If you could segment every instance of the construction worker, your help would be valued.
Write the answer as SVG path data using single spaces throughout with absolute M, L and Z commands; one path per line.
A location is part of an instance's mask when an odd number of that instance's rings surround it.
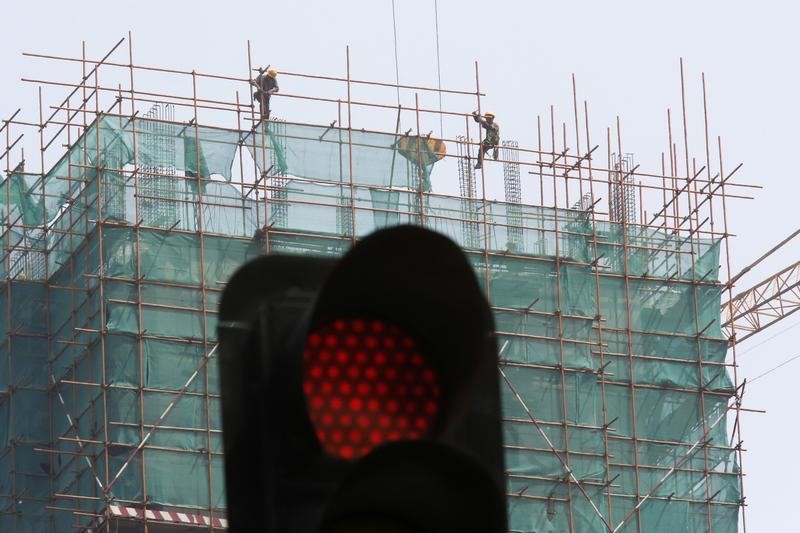
M 270 113 L 270 99 L 271 95 L 277 93 L 279 89 L 277 81 L 277 70 L 270 68 L 265 72 L 259 69 L 260 73 L 253 83 L 257 88 L 253 95 L 260 105 L 260 113 L 262 119 L 269 119 Z
M 482 117 L 476 110 L 472 114 L 475 121 L 479 123 L 486 131 L 486 135 L 479 150 L 478 161 L 474 168 L 479 170 L 482 166 L 484 155 L 491 149 L 493 149 L 493 159 L 497 161 L 499 154 L 499 150 L 498 146 L 500 141 L 499 132 L 499 126 L 494 120 L 494 114 L 490 112 L 485 113 Z

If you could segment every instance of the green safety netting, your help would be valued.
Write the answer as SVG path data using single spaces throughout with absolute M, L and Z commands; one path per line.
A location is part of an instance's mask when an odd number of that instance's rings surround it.
M 22 223 L 26 225 L 35 225 L 41 218 L 42 209 L 41 200 L 36 194 L 32 192 L 28 184 L 30 180 L 23 174 L 25 165 L 19 165 L 0 186 L 0 219 L 5 220 L 10 217 L 14 221 L 17 210 L 21 213 Z
M 269 123 L 244 136 L 243 140 L 260 171 L 264 171 L 274 164 L 281 173 L 318 181 L 352 183 L 358 185 L 376 185 L 390 187 L 405 187 L 416 191 L 419 187 L 419 176 L 423 178 L 423 190 L 431 191 L 430 176 L 435 159 L 431 154 L 429 145 L 415 137 L 415 145 L 419 146 L 419 154 L 401 148 L 400 143 L 406 136 L 372 132 L 352 131 L 340 128 L 283 123 Z
M 604 531 L 603 519 L 616 526 L 633 510 L 639 496 L 654 493 L 621 531 L 706 531 L 736 531 L 739 496 L 738 467 L 726 436 L 725 411 L 733 391 L 725 365 L 726 343 L 720 328 L 719 242 L 684 238 L 657 230 L 590 221 L 579 211 L 464 199 L 419 192 L 418 177 L 428 191 L 431 157 L 421 171 L 396 148 L 398 136 L 274 122 L 247 132 L 103 116 L 81 137 L 42 181 L 17 173 L 3 182 L 4 216 L 24 223 L 2 233 L 3 275 L 13 279 L 0 290 L 0 306 L 13 310 L 0 325 L 0 391 L 0 445 L 0 487 L 0 505 L 19 511 L 18 500 L 36 507 L 52 485 L 60 492 L 100 496 L 75 442 L 61 439 L 50 477 L 39 464 L 49 459 L 31 451 L 58 436 L 109 437 L 107 466 L 103 444 L 85 446 L 96 471 L 116 473 L 143 437 L 141 425 L 153 424 L 215 341 L 216 310 L 224 283 L 241 264 L 262 252 L 339 256 L 356 237 L 399 223 L 423 224 L 449 236 L 464 248 L 494 308 L 503 370 L 547 435 L 545 440 L 509 387 L 502 384 L 511 531 Z M 113 497 L 132 502 L 147 496 L 154 503 L 202 509 L 224 508 L 222 460 L 201 450 L 222 451 L 216 366 L 214 358 L 171 412 L 168 427 L 155 432 L 143 455 L 135 458 L 114 487 Z M 260 171 L 283 174 L 266 201 L 254 198 L 247 184 L 231 183 L 231 165 L 240 152 Z M 22 531 L 41 531 L 40 514 L 27 512 L 0 519 Z M 551 444 L 585 487 L 592 503 L 565 481 L 566 472 Z M 71 406 L 80 406 L 70 426 L 56 392 Z M 54 390 L 41 370 L 49 364 L 55 377 L 67 379 Z M 657 487 L 664 474 L 679 460 L 682 465 Z M 105 380 L 108 391 L 86 385 Z M 11 495 L 11 481 L 25 490 Z
M 6 219 L 14 207 L 19 208 L 27 225 L 40 225 L 50 222 L 85 183 L 96 179 L 98 168 L 105 168 L 108 182 L 112 170 L 122 171 L 127 165 L 135 165 L 155 175 L 174 170 L 187 176 L 207 180 L 214 174 L 230 181 L 232 174 L 232 166 L 239 147 L 245 145 L 261 171 L 268 170 L 274 157 L 278 172 L 322 181 L 418 188 L 418 178 L 422 175 L 424 191 L 430 191 L 430 175 L 435 159 L 427 142 L 417 142 L 420 158 L 410 157 L 408 150 L 401 150 L 397 144 L 405 136 L 283 123 L 264 123 L 250 132 L 164 122 L 143 118 L 104 116 L 95 121 L 46 175 L 37 179 L 19 172 L 11 173 L 0 188 L 0 201 L 3 205 L 2 220 Z M 115 185 L 122 185 L 133 179 L 128 176 Z M 196 187 L 197 180 L 187 180 L 188 187 Z

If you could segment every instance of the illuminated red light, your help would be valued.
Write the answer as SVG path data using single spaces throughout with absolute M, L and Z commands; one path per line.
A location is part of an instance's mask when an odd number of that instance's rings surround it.
M 354 458 L 355 454 L 355 450 L 350 445 L 344 444 L 339 449 L 339 453 L 342 458 L 346 459 L 350 459 Z
M 317 333 L 313 333 L 308 337 L 307 344 L 311 347 L 317 348 L 321 345 L 322 341 L 322 336 Z
M 406 334 L 397 326 L 378 320 L 340 319 L 322 326 L 308 336 L 303 358 L 303 390 L 307 400 L 310 418 L 323 449 L 328 454 L 348 460 L 357 459 L 370 452 L 373 448 L 390 441 L 421 438 L 429 431 L 439 410 L 437 401 L 440 394 L 437 374 L 420 351 L 413 337 Z

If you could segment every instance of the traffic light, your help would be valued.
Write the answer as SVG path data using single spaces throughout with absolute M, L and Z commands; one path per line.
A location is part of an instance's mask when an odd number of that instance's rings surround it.
M 448 531 L 494 533 L 505 532 L 504 477 L 496 349 L 491 312 L 466 257 L 452 241 L 441 235 L 412 225 L 383 229 L 359 241 L 341 260 L 288 256 L 263 256 L 242 267 L 227 284 L 220 306 L 219 334 L 228 517 L 231 531 L 319 533 L 395 532 L 412 533 Z

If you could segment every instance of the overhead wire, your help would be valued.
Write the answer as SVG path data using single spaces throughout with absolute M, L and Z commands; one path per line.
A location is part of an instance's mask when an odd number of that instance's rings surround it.
M 442 112 L 443 108 L 442 101 L 442 94 L 440 53 L 439 36 L 438 11 L 438 0 L 434 0 L 435 16 L 436 51 L 437 63 L 438 92 L 439 100 L 440 135 L 441 138 L 444 138 L 443 129 L 443 116 Z
M 797 326 L 800 325 L 800 321 L 799 321 L 778 332 L 771 336 L 754 345 L 749 347 L 745 350 L 739 352 L 738 355 L 741 356 L 764 344 L 769 341 L 787 332 Z
M 800 358 L 800 354 L 793 356 L 751 379 L 746 380 L 749 384 L 761 378 L 766 376 L 797 359 Z M 796 322 L 790 326 L 780 331 L 755 345 L 740 353 L 740 355 L 751 351 L 757 347 L 762 345 L 771 340 L 787 332 L 800 324 L 800 322 Z
M 392 0 L 392 20 L 393 24 L 394 46 L 395 65 L 396 75 L 396 79 L 397 101 L 398 107 L 400 107 L 400 101 L 399 78 L 399 60 L 398 56 L 397 33 L 397 29 L 395 9 L 395 0 Z
M 784 361 L 778 365 L 760 374 L 754 378 L 746 380 L 749 385 L 750 384 L 759 379 L 762 378 L 795 360 L 800 358 L 800 353 Z

